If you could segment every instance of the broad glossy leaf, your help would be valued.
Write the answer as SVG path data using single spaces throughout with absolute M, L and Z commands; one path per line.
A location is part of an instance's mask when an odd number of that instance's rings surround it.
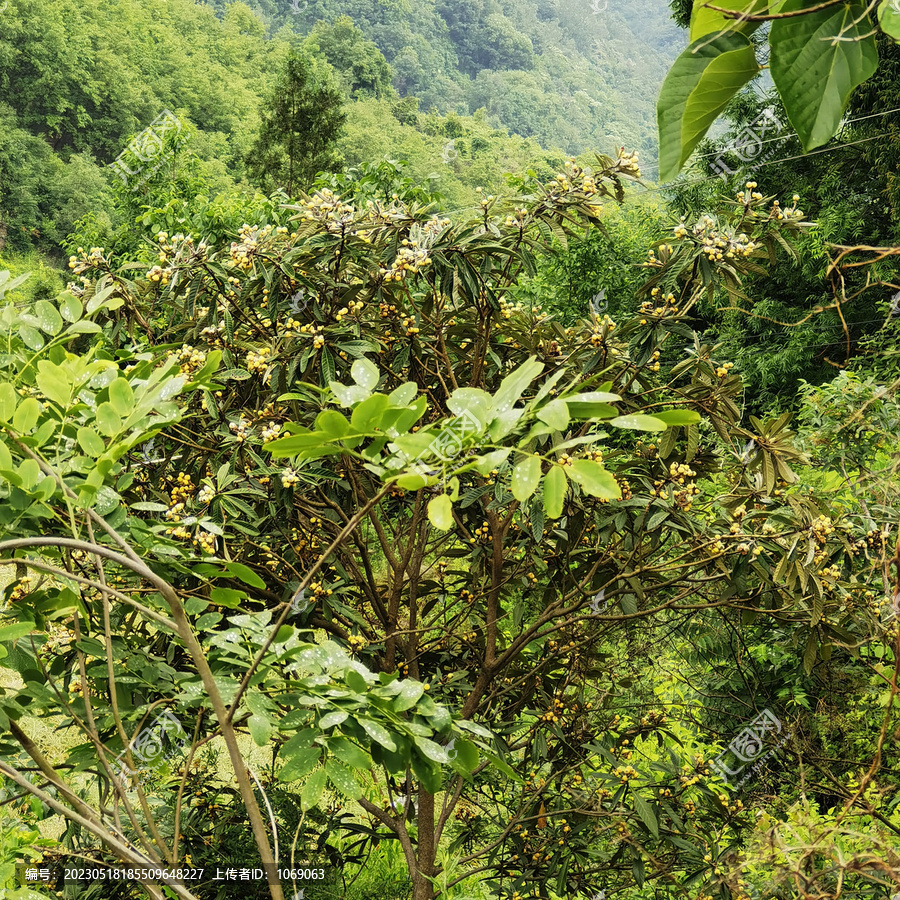
M 541 476 L 541 460 L 539 456 L 530 455 L 523 458 L 514 466 L 511 481 L 511 490 L 515 498 L 521 502 L 526 500 L 533 495 L 538 486 Z
M 558 465 L 553 465 L 543 480 L 543 502 L 544 510 L 548 518 L 556 519 L 561 516 L 565 497 L 567 490 L 567 479 L 562 467 Z
M 653 411 L 652 418 L 663 422 L 668 426 L 682 426 L 698 424 L 701 420 L 699 413 L 691 410 L 669 410 L 660 412 Z
M 435 762 L 443 764 L 450 761 L 446 749 L 430 739 L 416 736 L 414 740 L 416 746 L 422 755 Z
M 621 488 L 611 473 L 603 467 L 601 463 L 591 460 L 574 460 L 567 470 L 568 476 L 582 488 L 588 494 L 595 497 L 609 500 L 621 498 Z
M 396 751 L 396 745 L 389 732 L 380 724 L 371 719 L 363 718 L 356 719 L 362 727 L 373 740 L 390 751 Z
M 732 31 L 737 30 L 748 35 L 757 29 L 761 23 L 742 21 L 727 16 L 720 11 L 709 8 L 713 6 L 749 14 L 765 14 L 768 9 L 768 0 L 696 0 L 692 10 L 690 29 L 690 41 L 692 42 L 704 36 L 722 31 Z
M 392 705 L 395 712 L 402 712 L 414 707 L 424 692 L 424 685 L 420 682 L 413 680 L 404 680 L 401 685 L 400 690 L 392 702 Z
M 336 760 L 328 760 L 325 764 L 325 770 L 330 781 L 338 791 L 350 799 L 355 800 L 362 796 L 362 787 L 356 779 L 351 769 Z
M 655 417 L 641 414 L 625 415 L 610 420 L 608 424 L 619 428 L 642 431 L 662 431 L 666 429 L 667 425 L 665 422 Z
M 562 431 L 568 426 L 570 419 L 570 415 L 568 407 L 565 401 L 557 398 L 537 411 L 537 417 L 555 430 Z
M 731 99 L 759 70 L 753 46 L 746 37 L 738 33 L 728 33 L 712 39 L 703 37 L 692 43 L 676 60 L 663 83 L 657 106 L 660 152 L 660 182 L 669 181 L 679 173 L 693 150 Z
M 130 384 L 126 378 L 118 378 L 111 383 L 108 389 L 109 401 L 118 415 L 124 418 L 130 415 L 134 408 L 134 394 Z
M 342 438 L 350 431 L 350 424 L 346 417 L 334 410 L 325 410 L 317 417 L 315 425 L 316 431 L 324 433 L 334 438 Z
M 445 531 L 449 530 L 453 524 L 453 518 L 452 513 L 453 507 L 451 499 L 449 495 L 443 494 L 429 501 L 428 506 L 428 518 L 432 525 L 440 530 Z
M 253 714 L 248 721 L 248 728 L 254 742 L 261 747 L 265 746 L 269 741 L 273 732 L 273 726 L 269 719 L 265 715 Z
M 62 330 L 63 324 L 62 318 L 54 305 L 46 300 L 41 300 L 36 303 L 34 308 L 36 316 L 40 324 L 39 327 L 46 333 L 54 336 Z
M 370 757 L 348 739 L 343 737 L 328 738 L 327 747 L 331 753 L 356 770 L 366 770 L 371 768 L 372 764 Z
M 327 778 L 325 769 L 317 769 L 308 778 L 301 791 L 301 807 L 304 812 L 315 807 L 318 803 L 324 791 Z
M 880 27 L 883 32 L 896 41 L 900 41 L 900 7 L 891 0 L 884 0 L 879 4 L 878 11 L 878 18 Z
M 543 364 L 537 361 L 535 357 L 531 357 L 503 380 L 493 399 L 492 409 L 495 415 L 510 410 L 520 398 L 527 387 L 540 375 L 544 368 Z
M 77 434 L 78 444 L 86 454 L 96 459 L 103 455 L 107 445 L 94 429 L 83 427 L 79 427 Z
M 807 152 L 826 143 L 836 134 L 852 91 L 875 72 L 878 64 L 878 53 L 870 19 L 864 3 L 853 0 L 817 12 L 773 21 L 769 40 L 771 49 L 771 73 L 790 120 Z M 809 6 L 808 0 L 786 0 L 779 12 L 786 13 L 801 10 Z
M 362 358 L 355 361 L 351 368 L 351 375 L 356 383 L 366 390 L 370 392 L 374 391 L 378 383 L 380 376 L 378 368 L 369 360 Z
M 18 432 L 23 434 L 29 432 L 36 425 L 41 412 L 41 405 L 34 397 L 27 397 L 16 409 L 12 419 L 13 428 Z
M 63 295 L 60 305 L 60 311 L 62 315 L 68 322 L 73 323 L 78 321 L 81 317 L 83 311 L 83 307 L 80 301 L 69 293 Z
M 122 420 L 110 402 L 104 402 L 97 407 L 96 414 L 96 420 L 99 430 L 106 436 L 115 436 L 122 430 Z
M 318 764 L 320 756 L 320 751 L 317 747 L 299 750 L 292 754 L 280 771 L 278 776 L 281 781 L 288 782 L 297 780 L 312 771 Z M 286 748 L 282 748 L 283 754 Z
M 0 419 L 8 422 L 12 417 L 16 409 L 19 398 L 12 384 L 8 382 L 0 383 Z

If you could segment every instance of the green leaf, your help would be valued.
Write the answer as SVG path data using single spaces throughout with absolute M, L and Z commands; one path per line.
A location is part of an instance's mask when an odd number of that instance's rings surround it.
M 599 498 L 609 500 L 621 498 L 621 488 L 611 473 L 605 469 L 601 463 L 590 460 L 574 460 L 568 468 L 568 476 L 590 495 Z
M 826 144 L 837 132 L 849 98 L 855 88 L 875 73 L 878 63 L 878 51 L 866 5 L 858 0 L 852 0 L 814 13 L 775 20 L 772 25 L 769 41 L 771 49 L 771 73 L 790 121 L 807 151 Z M 778 12 L 785 13 L 799 11 L 810 5 L 808 0 L 785 0 Z
M 883 0 L 878 7 L 878 18 L 881 29 L 884 33 L 896 41 L 900 41 L 900 7 L 891 0 Z
M 502 465 L 511 453 L 511 449 L 506 448 L 493 451 L 479 458 L 475 468 L 478 473 L 482 475 L 488 475 L 492 470 L 497 469 Z
M 428 506 L 428 516 L 429 520 L 434 527 L 445 532 L 453 526 L 453 505 L 449 495 L 443 494 L 429 501 Z
M 291 755 L 280 771 L 278 776 L 281 781 L 288 782 L 297 780 L 312 771 L 319 764 L 320 752 L 318 748 L 300 749 Z M 283 753 L 285 748 L 281 748 Z
M 325 764 L 325 770 L 329 779 L 336 789 L 351 800 L 358 800 L 362 795 L 362 788 L 354 776 L 352 770 L 336 760 L 328 760 Z
M 38 364 L 39 373 L 36 379 L 36 383 L 45 396 L 64 409 L 68 407 L 71 396 L 71 386 L 62 369 L 47 360 L 41 360 Z
M 660 182 L 669 181 L 679 173 L 693 150 L 731 99 L 759 70 L 753 46 L 746 37 L 738 33 L 727 33 L 711 40 L 706 36 L 692 43 L 676 60 L 665 79 L 659 97 L 657 107 L 660 153 Z
M 557 398 L 537 411 L 537 417 L 555 430 L 562 431 L 568 427 L 570 419 L 569 409 L 566 402 Z
M 426 758 L 432 761 L 442 764 L 450 762 L 446 749 L 433 741 L 424 737 L 414 736 L 414 741 L 421 754 Z
M 41 330 L 53 336 L 57 335 L 62 329 L 63 325 L 63 321 L 55 306 L 46 300 L 39 300 L 34 307 L 36 316 L 39 321 Z
M 512 472 L 511 489 L 513 495 L 518 501 L 523 502 L 533 495 L 538 486 L 541 476 L 541 460 L 539 456 L 529 455 L 516 464 Z
M 424 692 L 424 685 L 420 682 L 413 680 L 405 680 L 402 684 L 399 692 L 392 702 L 392 705 L 395 712 L 402 712 L 414 707 Z
M 532 381 L 540 375 L 544 368 L 543 364 L 537 361 L 535 357 L 531 357 L 504 379 L 493 399 L 492 409 L 496 416 L 510 410 L 520 398 L 525 389 L 530 385 Z
M 17 407 L 12 418 L 12 424 L 14 429 L 21 434 L 29 432 L 36 424 L 41 412 L 41 405 L 34 397 L 28 397 Z
M 768 0 L 696 0 L 692 10 L 689 40 L 692 42 L 706 35 L 723 31 L 739 31 L 748 35 L 757 29 L 761 23 L 744 21 L 726 16 L 721 12 L 709 8 L 710 5 L 755 15 L 766 14 L 768 7 Z
M 324 731 L 341 724 L 348 718 L 348 713 L 343 710 L 334 710 L 321 717 L 319 721 L 319 727 Z
M 302 789 L 301 794 L 301 807 L 304 812 L 317 806 L 322 795 L 326 784 L 326 771 L 320 768 L 314 771 L 307 780 Z
M 396 751 L 396 745 L 387 729 L 378 723 L 370 719 L 360 717 L 357 720 L 362 727 L 373 740 L 390 751 Z
M 609 421 L 608 424 L 619 428 L 642 431 L 664 431 L 667 426 L 665 422 L 653 416 L 640 414 L 619 416 Z
M 80 427 L 77 432 L 77 440 L 79 445 L 86 454 L 95 459 L 103 455 L 106 449 L 106 444 L 93 428 Z
M 134 408 L 134 394 L 130 384 L 126 378 L 118 378 L 111 383 L 108 389 L 109 400 L 116 413 L 120 416 L 124 418 L 130 415 Z
M 566 475 L 562 467 L 558 465 L 552 465 L 543 482 L 543 504 L 546 515 L 551 519 L 557 519 L 561 516 L 567 489 L 567 480 Z
M 367 391 L 372 392 L 377 386 L 380 376 L 379 370 L 372 362 L 364 358 L 355 360 L 351 368 L 351 375 L 356 383 L 362 387 Z
M 669 410 L 661 412 L 654 412 L 650 418 L 663 422 L 668 426 L 684 426 L 697 424 L 701 421 L 701 417 L 697 412 L 689 410 Z
M 333 438 L 341 438 L 348 434 L 350 430 L 350 424 L 346 418 L 335 410 L 324 410 L 317 418 L 315 424 L 316 431 L 323 432 Z
M 636 791 L 632 793 L 636 811 L 641 820 L 657 839 L 659 836 L 659 827 L 657 817 L 654 812 L 652 806 Z
M 367 770 L 371 768 L 372 762 L 369 756 L 349 740 L 343 737 L 335 737 L 328 740 L 327 745 L 329 751 L 354 769 L 359 770 Z
M 13 641 L 17 640 L 31 633 L 35 628 L 34 623 L 26 622 L 20 622 L 0 627 L 0 642 Z
M 118 435 L 122 428 L 122 420 L 110 402 L 103 402 L 97 407 L 96 414 L 96 420 L 99 430 L 104 434 L 111 437 Z
M 273 725 L 266 716 L 259 714 L 253 714 L 248 721 L 248 728 L 254 742 L 260 747 L 265 746 L 269 741 L 273 733 Z
M 9 422 L 15 412 L 19 398 L 13 385 L 9 382 L 0 383 L 0 418 L 4 421 Z
M 226 570 L 232 575 L 249 586 L 261 589 L 266 587 L 265 583 L 259 575 L 247 566 L 243 564 L 235 562 L 230 562 L 225 564 Z
M 44 345 L 44 340 L 39 331 L 31 325 L 23 324 L 19 326 L 19 334 L 22 340 L 31 350 L 38 351 L 42 349 Z
M 447 747 L 447 753 L 453 767 L 459 774 L 468 775 L 474 771 L 478 764 L 479 758 L 476 746 L 470 741 L 457 737 Z
M 59 308 L 62 315 L 68 322 L 73 323 L 78 321 L 81 317 L 83 311 L 83 307 L 80 301 L 69 293 L 63 295 Z
M 351 415 L 351 424 L 357 432 L 366 432 L 374 430 L 379 424 L 383 414 L 388 407 L 389 402 L 387 396 L 382 394 L 374 394 L 355 406 Z

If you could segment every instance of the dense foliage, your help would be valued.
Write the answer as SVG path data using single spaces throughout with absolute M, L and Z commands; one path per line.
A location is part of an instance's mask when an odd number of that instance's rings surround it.
M 701 35 L 677 63 L 684 105 L 665 87 L 659 111 L 699 146 L 686 177 L 660 189 L 647 185 L 623 134 L 640 144 L 656 66 L 665 66 L 674 26 L 655 27 L 656 1 L 609 10 L 603 0 L 243 2 L 10 0 L 11 18 L 0 9 L 0 252 L 0 887 L 5 898 L 360 900 L 606 900 L 884 900 L 900 882 L 900 729 L 900 398 L 895 63 L 891 16 L 873 5 L 883 33 L 821 52 L 860 63 L 875 41 L 882 64 L 850 100 L 841 135 L 812 156 L 783 83 L 733 92 L 755 53 L 858 6 L 845 0 L 759 28 L 689 0 L 672 2 L 673 20 Z M 603 93 L 623 76 L 636 34 L 662 52 L 615 97 Z M 63 863 L 133 870 L 126 879 L 61 880 Z M 712 107 L 725 109 L 726 129 L 701 142 Z M 818 111 L 844 102 L 835 90 L 807 98 Z M 605 149 L 615 139 L 614 155 L 562 155 L 592 142 Z M 225 868 L 253 873 L 238 883 L 213 877 Z

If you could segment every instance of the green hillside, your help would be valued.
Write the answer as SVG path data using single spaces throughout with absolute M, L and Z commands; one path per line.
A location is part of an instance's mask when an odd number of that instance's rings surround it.
M 640 151 L 642 162 L 654 160 L 653 107 L 656 87 L 681 41 L 662 1 L 646 0 L 623 11 L 591 9 L 605 0 L 513 3 L 407 3 L 376 0 L 299 0 L 296 11 L 286 0 L 210 5 L 183 0 L 12 0 L 0 21 L 0 246 L 57 248 L 82 215 L 112 216 L 110 165 L 132 137 L 168 108 L 183 122 L 190 155 L 197 159 L 195 188 L 210 196 L 238 184 L 253 193 L 246 162 L 260 123 L 260 113 L 288 51 L 298 50 L 334 67 L 332 77 L 346 95 L 348 122 L 340 147 L 349 166 L 384 156 L 407 159 L 418 179 L 430 177 L 451 205 L 471 203 L 477 186 L 498 190 L 504 171 L 559 168 L 563 155 L 623 146 Z

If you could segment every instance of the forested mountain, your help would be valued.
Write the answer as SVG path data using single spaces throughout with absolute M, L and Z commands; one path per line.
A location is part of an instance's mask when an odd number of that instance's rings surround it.
M 547 166 L 558 167 L 561 152 L 611 151 L 614 144 L 641 150 L 643 159 L 654 158 L 653 107 L 656 90 L 680 40 L 663 0 L 606 8 L 606 0 L 529 0 L 525 2 L 382 2 L 378 0 L 288 0 L 206 4 L 185 0 L 10 0 L 0 23 L 0 239 L 21 248 L 35 242 L 47 249 L 57 245 L 84 213 L 108 208 L 109 177 L 100 170 L 116 158 L 131 136 L 150 124 L 166 108 L 176 113 L 190 132 L 190 152 L 200 160 L 206 193 L 247 181 L 246 160 L 260 122 L 260 109 L 290 48 L 327 60 L 348 97 L 348 124 L 342 147 L 348 165 L 387 155 L 408 160 L 420 179 L 436 172 L 451 203 L 471 202 L 474 186 L 497 187 L 502 171 L 516 171 L 541 162 L 544 149 L 551 153 Z
M 401 95 L 416 95 L 422 109 L 471 114 L 483 107 L 493 122 L 523 136 L 534 136 L 546 147 L 559 147 L 572 154 L 596 147 L 607 152 L 611 143 L 626 144 L 654 156 L 656 92 L 667 68 L 685 41 L 671 20 L 666 0 L 641 0 L 629 4 L 604 0 L 440 0 L 384 2 L 377 0 L 293 0 L 253 0 L 273 29 L 293 19 L 303 30 L 346 14 L 376 43 L 393 69 L 393 83 Z
M 884 900 L 900 886 L 900 196 L 900 17 L 896 0 L 789 0 L 793 11 L 760 28 L 748 0 L 709 5 L 672 0 L 675 26 L 658 0 L 0 0 L 0 899 L 24 900 Z

